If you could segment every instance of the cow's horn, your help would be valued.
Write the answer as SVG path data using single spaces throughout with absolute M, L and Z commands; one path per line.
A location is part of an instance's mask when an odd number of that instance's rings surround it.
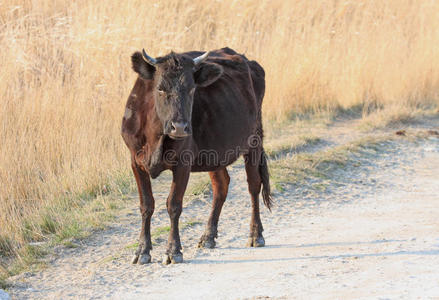
M 193 59 L 193 63 L 194 61 L 195 66 L 201 63 L 206 60 L 209 54 L 209 52 L 205 52 L 205 53 Z
M 153 58 L 148 55 L 147 54 L 144 49 L 142 49 L 143 59 L 149 64 L 155 66 L 157 62 L 155 58 Z

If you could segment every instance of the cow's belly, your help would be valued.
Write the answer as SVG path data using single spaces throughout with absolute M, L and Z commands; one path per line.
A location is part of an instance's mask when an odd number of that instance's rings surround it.
M 198 151 L 194 159 L 193 164 L 192 171 L 213 171 L 227 166 L 233 163 L 242 155 L 248 152 L 251 144 L 252 134 L 255 130 L 252 125 L 256 124 L 251 120 L 235 120 L 229 117 L 229 122 L 228 126 L 219 122 L 210 124 L 210 130 L 205 132 L 201 137 L 196 135 L 194 136 Z
M 215 171 L 223 168 L 235 162 L 243 153 L 232 151 L 227 151 L 224 153 L 219 153 L 215 151 L 200 151 L 195 159 L 190 172 L 198 172 Z

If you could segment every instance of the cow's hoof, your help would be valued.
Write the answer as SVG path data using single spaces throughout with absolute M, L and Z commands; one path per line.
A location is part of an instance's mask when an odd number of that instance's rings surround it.
M 171 255 L 165 254 L 162 263 L 166 265 L 171 264 L 171 263 L 174 264 L 182 263 L 183 261 L 183 256 L 181 253 L 178 253 L 174 254 L 169 254 Z
M 166 253 L 163 258 L 162 263 L 165 265 L 167 265 L 171 263 L 171 259 L 170 258 Z
M 139 257 L 139 255 L 135 254 L 137 255 L 134 255 L 131 261 L 132 264 L 137 264 Z
M 182 263 L 183 261 L 183 256 L 180 252 L 179 254 L 175 254 L 171 256 L 171 263 L 176 264 L 178 263 Z
M 198 244 L 198 248 L 206 248 L 211 249 L 215 248 L 216 243 L 213 237 L 207 237 L 203 235 L 200 240 Z
M 151 255 L 147 254 L 141 254 L 139 260 L 138 259 L 138 264 L 146 264 L 151 262 Z
M 143 254 L 139 255 L 134 255 L 132 259 L 132 264 L 146 264 L 151 262 L 151 256 L 148 254 Z
M 247 244 L 248 247 L 264 247 L 265 245 L 265 241 L 262 235 L 258 237 L 250 237 Z

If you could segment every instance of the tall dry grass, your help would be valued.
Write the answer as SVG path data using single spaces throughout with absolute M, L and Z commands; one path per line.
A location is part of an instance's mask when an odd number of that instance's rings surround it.
M 157 56 L 171 51 L 205 50 L 229 46 L 260 62 L 266 70 L 267 86 L 264 110 L 265 118 L 281 119 L 298 112 L 357 107 L 416 107 L 438 103 L 439 77 L 439 1 L 386 0 L 350 1 L 322 0 L 203 1 L 199 0 L 141 1 L 137 0 L 115 1 L 6 1 L 0 2 L 0 127 L 0 252 L 15 250 L 28 241 L 42 239 L 57 231 L 86 199 L 107 190 L 116 190 L 130 178 L 128 154 L 118 132 L 125 101 L 136 76 L 131 70 L 129 57 L 132 52 L 145 47 L 150 55 Z

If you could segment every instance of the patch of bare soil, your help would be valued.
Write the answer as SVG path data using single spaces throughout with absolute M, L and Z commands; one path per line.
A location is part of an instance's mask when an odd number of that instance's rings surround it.
M 335 180 L 324 190 L 312 189 L 310 184 L 296 185 L 292 182 L 285 191 L 274 193 L 275 205 L 272 213 L 262 210 L 266 248 L 246 248 L 251 208 L 242 161 L 230 167 L 231 187 L 221 215 L 216 249 L 197 249 L 197 242 L 203 232 L 210 208 L 210 195 L 202 196 L 185 206 L 181 220 L 184 225 L 181 233 L 185 263 L 165 266 L 160 263 L 165 249 L 166 233 L 156 237 L 156 245 L 152 251 L 153 263 L 145 265 L 131 265 L 130 260 L 134 251 L 130 245 L 137 240 L 140 224 L 137 202 L 133 201 L 132 208 L 124 212 L 110 228 L 78 243 L 76 248 L 59 248 L 49 260 L 50 267 L 37 273 L 27 273 L 14 277 L 10 292 L 16 299 L 66 299 L 70 298 L 155 299 L 175 299 L 318 298 L 416 298 L 439 297 L 439 199 L 437 189 L 439 185 L 439 137 L 432 135 L 425 139 L 412 141 L 402 138 L 387 144 L 375 157 L 364 158 L 359 166 L 340 169 Z M 327 148 L 344 143 L 357 136 L 350 121 L 321 133 Z M 153 217 L 153 228 L 164 228 L 169 222 L 165 206 L 166 190 L 160 184 L 155 193 L 158 208 Z M 437 123 L 429 123 L 419 129 L 437 130 Z

